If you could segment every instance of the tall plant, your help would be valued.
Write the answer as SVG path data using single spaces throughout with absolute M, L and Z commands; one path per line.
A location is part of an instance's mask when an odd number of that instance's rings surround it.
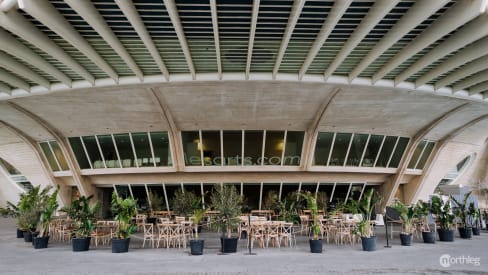
M 112 212 L 116 214 L 115 219 L 118 223 L 117 238 L 122 239 L 126 239 L 130 237 L 137 229 L 137 225 L 131 224 L 132 217 L 136 215 L 137 210 L 136 205 L 136 200 L 129 197 L 127 198 L 118 197 L 114 190 L 112 194 Z
M 66 212 L 68 216 L 75 221 L 76 225 L 74 236 L 78 238 L 84 238 L 89 237 L 96 227 L 95 222 L 95 218 L 100 208 L 100 203 L 96 202 L 92 206 L 90 202 L 94 195 L 88 197 L 82 196 L 78 199 L 73 201 L 69 207 L 63 207 L 60 211 Z
M 465 194 L 462 200 L 463 201 L 458 201 L 455 197 L 451 197 L 457 208 L 455 209 L 454 213 L 461 221 L 462 226 L 463 228 L 467 228 L 470 224 L 469 225 L 468 204 L 468 200 L 472 192 L 473 191 L 470 191 Z
M 469 224 L 474 228 L 478 228 L 479 226 L 479 209 L 475 206 L 474 202 L 471 202 L 469 205 L 468 210 L 468 214 Z
M 382 197 L 376 192 L 372 188 L 364 193 L 363 197 L 359 200 L 352 199 L 351 198 L 346 207 L 354 213 L 362 214 L 362 219 L 358 225 L 358 231 L 361 237 L 369 238 L 375 235 L 371 226 L 371 220 L 373 212 L 375 205 L 381 201 Z
M 205 210 L 203 209 L 195 209 L 193 214 L 192 217 L 192 218 L 194 225 L 195 239 L 199 240 L 197 239 L 199 238 L 198 227 L 205 214 Z
M 313 221 L 311 226 L 311 230 L 313 234 L 313 240 L 318 240 L 318 238 L 320 231 L 320 227 L 318 219 L 318 211 L 317 198 L 309 191 L 306 192 L 301 195 L 306 199 L 307 203 L 307 207 L 311 212 L 312 217 Z
M 415 213 L 416 211 L 418 217 L 422 222 L 422 231 L 425 232 L 430 232 L 431 230 L 429 225 L 428 216 L 428 215 L 431 210 L 431 208 L 430 203 L 422 200 L 419 200 L 415 206 Z
M 40 198 L 42 201 L 42 205 L 45 206 L 41 209 L 38 227 L 40 228 L 39 236 L 42 237 L 47 237 L 49 233 L 49 226 L 53 216 L 59 205 L 57 201 L 57 197 L 58 191 L 60 189 L 56 189 L 51 195 L 47 195 Z
M 18 224 L 19 228 L 25 231 L 31 230 L 31 231 L 35 230 L 38 222 L 40 218 L 41 212 L 44 208 L 47 201 L 45 198 L 48 197 L 48 194 L 52 187 L 51 186 L 41 189 L 40 185 L 33 187 L 29 192 L 20 194 L 20 198 L 18 206 Z
M 187 190 L 179 190 L 175 192 L 174 197 L 172 203 L 172 209 L 175 214 L 179 216 L 188 216 L 192 215 L 193 211 L 198 208 L 199 208 L 201 200 L 197 198 L 195 194 L 194 193 Z
M 440 224 L 440 228 L 444 230 L 450 230 L 452 227 L 454 222 L 455 216 L 453 215 L 451 210 L 450 199 L 444 201 L 441 197 L 437 196 L 432 196 L 431 201 L 431 207 L 432 213 L 436 215 L 436 219 L 438 220 Z
M 151 211 L 160 211 L 164 209 L 165 209 L 165 206 L 163 204 L 163 197 L 160 195 L 156 193 L 149 190 L 149 199 L 151 203 Z
M 236 188 L 232 185 L 216 185 L 213 189 L 211 196 L 211 201 L 212 209 L 218 212 L 216 221 L 215 225 L 222 231 L 223 236 L 226 232 L 227 238 L 231 238 L 231 234 L 233 229 L 237 228 L 240 224 L 241 220 L 240 220 L 242 201 L 242 197 L 237 193 Z
M 402 226 L 402 234 L 406 234 L 407 235 L 413 233 L 413 226 L 415 221 L 418 216 L 416 211 L 415 210 L 414 206 L 408 206 L 404 204 L 400 201 L 396 200 L 392 207 L 399 213 L 399 216 L 403 223 Z

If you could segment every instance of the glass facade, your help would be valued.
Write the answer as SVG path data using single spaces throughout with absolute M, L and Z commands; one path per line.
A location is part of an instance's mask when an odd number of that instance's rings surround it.
M 187 132 L 181 132 L 183 146 L 185 165 L 188 166 L 201 166 L 202 164 L 201 156 L 200 152 L 201 148 L 201 143 L 199 133 L 198 131 L 191 131 Z
M 223 145 L 224 161 L 224 165 L 234 166 L 238 166 L 242 165 L 242 131 L 223 131 Z
M 299 166 L 300 164 L 304 138 L 304 132 L 296 131 L 287 131 L 284 157 L 283 161 L 283 165 L 290 165 Z
M 68 138 L 72 150 L 79 164 L 81 169 L 118 168 L 143 167 L 168 166 L 172 166 L 171 153 L 170 154 L 169 140 L 167 132 L 140 132 L 138 133 L 129 133 L 107 134 L 94 136 L 72 137 Z M 61 161 L 59 166 L 63 167 L 63 162 Z
M 263 131 L 245 131 L 244 136 L 245 143 L 244 144 L 244 154 L 243 159 L 244 165 L 261 165 L 262 152 L 263 138 Z
M 1 158 L 0 159 L 0 169 L 2 169 L 7 175 L 10 179 L 23 189 L 27 191 L 32 189 L 33 187 L 31 183 L 29 181 L 21 172 L 8 162 Z
M 426 140 L 422 140 L 417 146 L 415 149 L 414 153 L 408 165 L 408 169 L 413 169 L 422 170 L 427 162 L 435 146 L 435 142 Z
M 410 139 L 406 137 L 388 136 L 363 134 L 319 132 L 317 138 L 313 160 L 313 165 L 318 166 L 325 166 L 374 167 L 397 168 Z
M 59 171 L 64 171 L 69 170 L 69 167 L 65 158 L 57 142 L 55 141 L 47 141 L 45 142 L 40 142 L 39 144 L 44 155 L 52 171 L 56 172 Z

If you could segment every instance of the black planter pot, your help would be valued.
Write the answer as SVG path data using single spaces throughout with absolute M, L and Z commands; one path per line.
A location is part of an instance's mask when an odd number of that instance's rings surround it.
M 130 240 L 130 238 L 124 239 L 114 239 L 113 237 L 112 242 L 112 253 L 124 253 L 128 252 Z
M 438 229 L 439 239 L 441 241 L 449 242 L 453 242 L 454 240 L 454 230 L 442 229 Z
M 191 255 L 202 255 L 203 253 L 204 244 L 204 240 L 190 240 Z
M 373 237 L 361 237 L 363 251 L 375 251 L 376 249 L 376 236 L 371 236 Z
M 200 223 L 197 228 L 198 233 L 201 233 L 202 229 L 202 225 Z M 194 226 L 192 229 L 193 233 L 196 233 L 195 230 Z
M 459 233 L 461 238 L 464 239 L 471 239 L 472 235 L 472 229 L 471 227 L 461 228 L 462 227 L 458 228 Z
M 23 238 L 23 231 L 21 229 L 17 228 L 17 230 L 16 234 L 17 238 Z
M 480 227 L 473 227 L 472 230 L 473 235 L 478 236 L 480 235 L 481 229 Z
M 221 242 L 221 252 L 225 254 L 226 253 L 236 253 L 237 251 L 238 239 L 237 237 L 227 238 L 222 238 L 222 237 L 220 238 Z
M 32 242 L 32 232 L 30 231 L 23 231 L 23 237 L 25 242 Z
M 48 247 L 49 236 L 45 237 L 33 237 L 34 241 L 34 248 L 37 249 L 43 249 Z
M 412 241 L 413 237 L 414 236 L 410 233 L 411 234 L 404 234 L 400 233 L 400 238 L 402 247 L 403 246 L 411 246 Z
M 72 241 L 72 251 L 75 252 L 88 251 L 90 246 L 91 238 L 92 237 L 87 237 L 85 238 L 73 238 Z
M 36 240 L 36 238 L 39 234 L 39 232 L 34 232 L 30 233 L 32 234 L 32 245 L 35 246 Z
M 435 232 L 433 231 L 429 232 L 422 232 L 422 235 L 424 243 L 427 243 L 434 244 L 436 240 Z
M 310 239 L 309 241 L 311 253 L 322 253 L 323 244 L 321 239 L 315 240 Z

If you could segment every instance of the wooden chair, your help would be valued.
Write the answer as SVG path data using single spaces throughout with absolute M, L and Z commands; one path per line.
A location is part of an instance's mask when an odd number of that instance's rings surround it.
M 155 238 L 154 231 L 154 225 L 151 223 L 145 223 L 143 226 L 144 233 L 143 238 L 143 246 L 142 246 L 144 249 L 145 243 L 147 240 L 151 241 L 152 247 L 153 249 L 154 247 L 154 242 Z

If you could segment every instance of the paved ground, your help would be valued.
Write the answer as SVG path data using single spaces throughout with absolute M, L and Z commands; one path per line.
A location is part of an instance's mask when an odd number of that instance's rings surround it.
M 129 253 L 119 254 L 112 254 L 109 247 L 92 248 L 89 252 L 71 252 L 71 245 L 66 243 L 50 243 L 48 249 L 34 250 L 31 245 L 15 237 L 16 226 L 14 219 L 0 218 L 0 274 L 329 274 L 488 274 L 488 232 L 469 240 L 456 239 L 454 243 L 437 243 L 433 245 L 423 244 L 418 240 L 410 247 L 401 247 L 397 235 L 390 243 L 393 248 L 383 248 L 386 243 L 383 226 L 378 231 L 378 250 L 374 252 L 362 252 L 360 246 L 325 244 L 323 254 L 310 254 L 306 237 L 298 237 L 296 248 L 282 248 L 254 249 L 257 255 L 247 255 L 246 240 L 241 240 L 237 253 L 232 255 L 219 255 L 219 241 L 216 233 L 204 233 L 205 249 L 203 256 L 189 256 L 189 248 L 163 249 L 142 248 L 141 234 L 133 236 Z M 451 263 L 449 267 L 443 267 L 440 263 L 441 255 L 449 255 Z

